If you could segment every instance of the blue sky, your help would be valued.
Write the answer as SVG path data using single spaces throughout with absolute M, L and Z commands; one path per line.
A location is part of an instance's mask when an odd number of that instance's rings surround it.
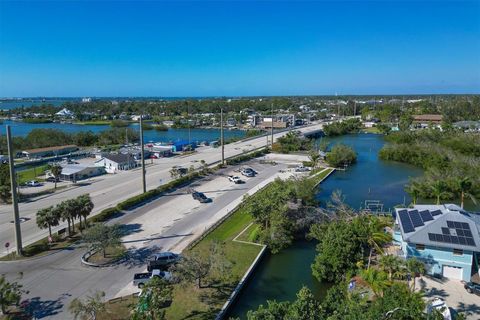
M 274 2 L 234 1 L 213 2 L 113 1 L 51 1 L 17 2 L 0 0 L 0 96 L 218 96 L 259 95 L 368 94 L 445 93 L 480 93 L 480 1 L 401 1 Z

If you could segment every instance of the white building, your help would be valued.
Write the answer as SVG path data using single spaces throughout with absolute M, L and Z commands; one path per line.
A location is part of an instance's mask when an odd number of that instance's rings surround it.
M 68 118 L 66 117 L 70 118 L 74 116 L 74 113 L 66 108 L 63 108 L 63 109 L 56 113 L 55 115 L 58 116 Z
M 115 173 L 120 170 L 127 170 L 132 169 L 138 166 L 138 164 L 134 158 L 131 154 L 105 154 L 100 157 L 100 159 L 95 162 L 95 166 L 104 167 L 107 173 Z

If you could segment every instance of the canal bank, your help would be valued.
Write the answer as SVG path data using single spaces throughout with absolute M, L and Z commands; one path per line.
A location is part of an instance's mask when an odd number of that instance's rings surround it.
M 331 138 L 327 140 L 330 145 L 337 143 L 343 143 L 354 148 L 358 156 L 356 164 L 350 167 L 345 171 L 336 171 L 320 185 L 317 196 L 323 207 L 336 189 L 340 190 L 345 197 L 345 202 L 355 208 L 364 208 L 366 200 L 377 200 L 381 202 L 385 211 L 392 209 L 396 205 L 404 202 L 409 203 L 410 199 L 403 189 L 409 178 L 417 177 L 422 174 L 422 170 L 412 166 L 387 161 L 383 161 L 378 158 L 378 152 L 385 143 L 382 135 L 373 134 L 357 134 Z M 248 310 L 256 309 L 262 304 L 266 304 L 267 300 L 285 301 L 294 299 L 296 294 L 304 285 L 310 288 L 317 298 L 322 299 L 329 288 L 329 284 L 321 283 L 314 278 L 311 271 L 311 265 L 316 255 L 315 242 L 299 241 L 290 247 L 275 255 L 267 254 L 257 268 L 255 273 L 239 295 L 237 300 L 230 310 L 229 316 L 245 319 Z

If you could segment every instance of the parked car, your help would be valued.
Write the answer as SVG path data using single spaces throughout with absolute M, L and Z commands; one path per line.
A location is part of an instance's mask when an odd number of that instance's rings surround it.
M 155 277 L 156 277 L 170 281 L 173 279 L 172 275 L 170 272 L 158 270 L 153 270 L 152 272 L 142 273 L 138 273 L 134 274 L 133 284 L 139 288 L 143 288 L 149 281 Z
M 60 180 L 58 177 L 56 178 L 52 176 L 48 177 L 46 179 L 47 182 L 59 182 Z
M 432 314 L 434 309 L 440 312 L 441 315 L 443 316 L 444 320 L 452 320 L 452 318 L 450 310 L 448 306 L 443 299 L 439 298 L 435 298 L 427 304 L 427 312 L 430 316 Z
M 28 186 L 33 187 L 37 187 L 42 185 L 38 182 L 39 181 L 33 180 L 29 181 L 25 184 Z
M 241 184 L 245 182 L 238 176 L 230 176 L 228 177 L 229 181 L 230 181 L 236 184 Z
M 464 284 L 465 289 L 470 293 L 480 295 L 480 284 L 475 283 L 471 282 L 468 282 Z
M 247 177 L 254 177 L 256 173 L 253 169 L 249 168 L 245 168 L 241 170 L 241 174 Z
M 211 199 L 207 197 L 204 193 L 195 191 L 192 194 L 193 199 L 197 200 L 201 203 L 206 203 L 211 201 Z
M 305 172 L 310 171 L 310 168 L 306 167 L 305 167 L 302 165 L 299 166 L 295 168 L 295 172 Z
M 161 270 L 166 268 L 171 265 L 176 263 L 177 262 L 181 259 L 181 256 L 177 254 L 170 252 L 161 252 L 163 253 L 154 254 L 150 260 L 148 262 L 147 269 L 150 273 L 153 270 L 157 269 Z

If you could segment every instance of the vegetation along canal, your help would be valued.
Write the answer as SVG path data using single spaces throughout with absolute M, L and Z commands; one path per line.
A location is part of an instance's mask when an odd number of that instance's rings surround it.
M 409 177 L 415 177 L 422 174 L 422 170 L 410 165 L 387 161 L 383 161 L 378 158 L 378 152 L 385 143 L 382 135 L 368 134 L 357 134 L 331 138 L 327 138 L 330 144 L 343 143 L 354 148 L 358 155 L 357 163 L 344 171 L 337 171 L 324 181 L 320 186 L 318 198 L 323 206 L 329 199 L 333 191 L 340 190 L 345 197 L 345 202 L 355 208 L 365 207 L 365 200 L 378 200 L 384 204 L 385 212 L 398 204 L 410 203 L 410 199 L 404 190 L 404 186 L 408 181 Z M 257 309 L 260 304 L 266 304 L 267 300 L 275 300 L 279 301 L 292 300 L 303 285 L 308 286 L 317 297 L 321 298 L 328 289 L 328 285 L 320 283 L 313 277 L 310 266 L 315 258 L 315 243 L 303 241 L 297 243 L 275 255 L 266 255 L 249 282 L 244 288 L 230 312 L 230 316 L 245 319 L 248 310 Z

